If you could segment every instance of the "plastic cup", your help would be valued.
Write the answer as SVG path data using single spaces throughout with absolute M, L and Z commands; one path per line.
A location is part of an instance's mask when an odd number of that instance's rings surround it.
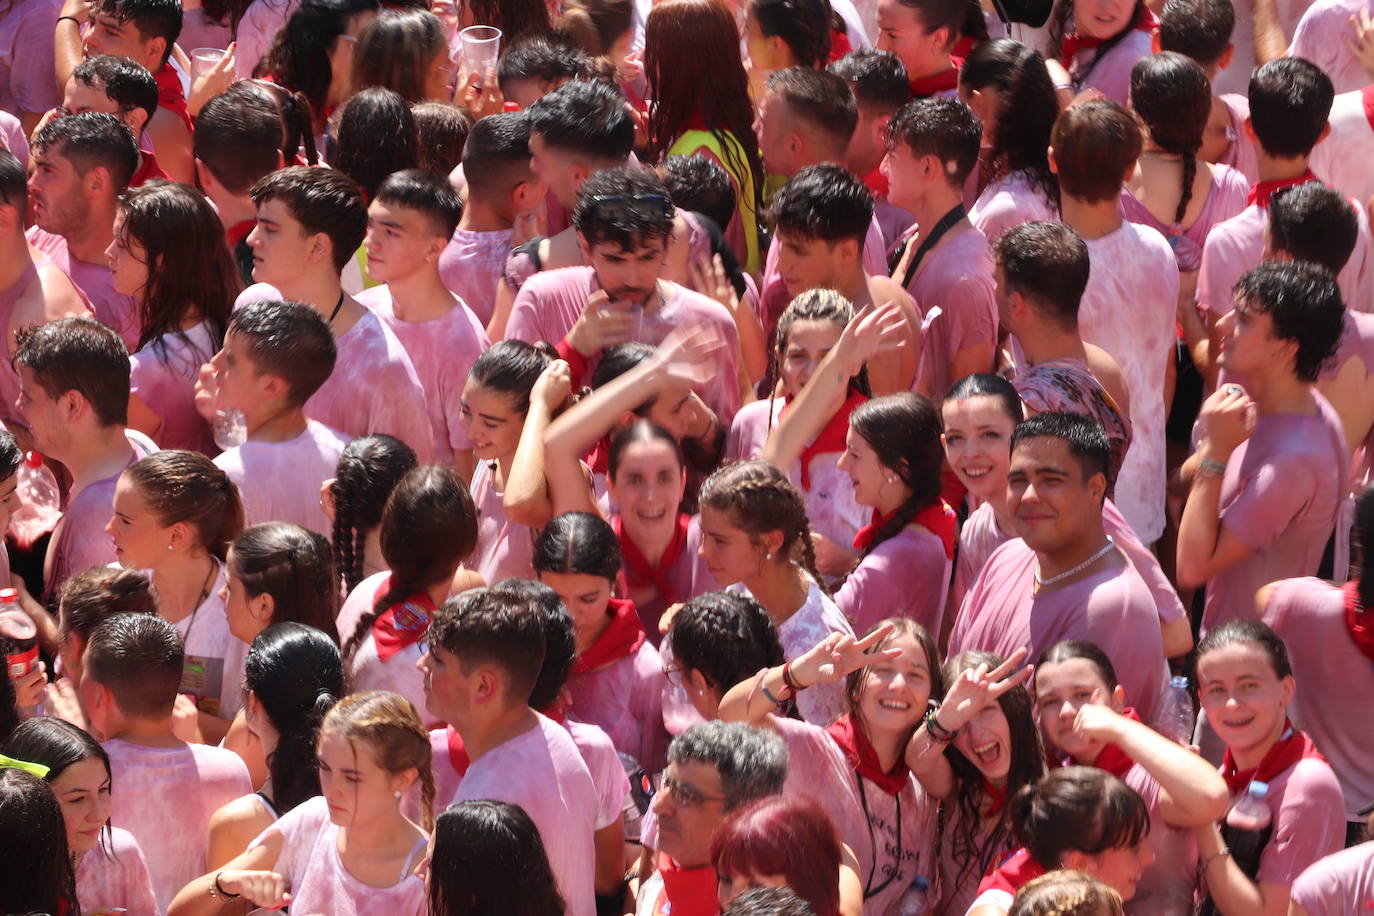
M 490 26 L 480 25 L 462 29 L 459 34 L 461 62 L 464 70 L 469 74 L 476 73 L 479 86 L 489 69 L 494 69 L 499 55 L 502 33 L 500 29 Z
M 224 49 L 208 48 L 197 48 L 192 50 L 190 55 L 191 63 L 191 77 L 193 81 L 213 69 L 219 62 L 225 53 Z

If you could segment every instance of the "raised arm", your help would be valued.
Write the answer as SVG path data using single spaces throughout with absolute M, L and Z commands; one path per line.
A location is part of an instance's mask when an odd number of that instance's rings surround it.
M 1225 466 L 1232 453 L 1248 436 L 1254 425 L 1255 406 L 1238 385 L 1228 385 L 1213 393 L 1203 404 L 1199 419 L 1203 435 L 1201 444 L 1192 460 L 1195 468 L 1177 539 L 1177 579 L 1180 587 L 1194 588 L 1246 558 L 1252 551 L 1224 529 L 1220 516 L 1220 497 Z
M 569 364 L 562 360 L 554 360 L 544 369 L 531 391 L 530 403 L 503 496 L 503 506 L 508 517 L 514 522 L 536 528 L 542 527 L 553 517 L 551 500 L 545 477 L 545 456 L 544 437 L 552 421 L 553 412 L 568 400 L 571 389 Z

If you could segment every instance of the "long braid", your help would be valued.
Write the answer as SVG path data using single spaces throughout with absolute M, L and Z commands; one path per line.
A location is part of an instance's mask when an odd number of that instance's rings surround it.
M 1204 71 L 1193 60 L 1175 52 L 1163 52 L 1137 62 L 1131 71 L 1130 91 L 1133 108 L 1154 144 L 1167 153 L 1179 156 L 1182 162 L 1181 193 L 1172 223 L 1181 227 L 1193 194 L 1193 184 L 1197 175 L 1197 155 L 1201 148 L 1212 105 L 1211 87 Z
M 1174 223 L 1181 225 L 1188 208 L 1193 192 L 1192 186 L 1197 174 L 1197 163 L 1194 149 L 1188 149 L 1180 152 L 1183 166 L 1181 195 L 1174 218 Z
M 363 537 L 354 527 L 352 518 L 353 512 L 352 501 L 348 489 L 340 486 L 337 478 L 334 490 L 335 513 L 332 538 L 339 572 L 344 582 L 346 591 L 350 593 L 356 588 L 362 578 Z

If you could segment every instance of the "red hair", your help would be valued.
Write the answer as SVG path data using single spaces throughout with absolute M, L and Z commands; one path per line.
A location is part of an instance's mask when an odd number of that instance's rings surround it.
M 837 831 L 825 811 L 812 798 L 796 795 L 778 795 L 762 799 L 736 813 L 717 830 L 711 842 L 711 859 L 717 875 L 782 875 L 792 890 L 808 902 L 818 916 L 839 916 L 838 876 L 841 859 L 841 846 Z

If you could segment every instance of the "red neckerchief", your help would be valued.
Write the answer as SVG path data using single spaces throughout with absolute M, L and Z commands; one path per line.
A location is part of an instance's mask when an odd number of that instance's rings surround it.
M 951 58 L 955 60 L 961 65 L 963 60 L 965 60 L 974 49 L 977 43 L 973 36 L 966 35 L 959 40 L 951 51 Z
M 959 70 L 957 66 L 952 66 L 947 70 L 934 75 L 909 80 L 909 87 L 912 99 L 917 100 L 933 96 L 941 92 L 957 89 L 958 84 Z
M 983 792 L 987 795 L 991 803 L 987 816 L 993 816 L 999 814 L 1005 805 L 1007 792 L 1005 787 L 999 787 L 990 782 L 986 776 L 980 776 Z
M 852 50 L 846 31 L 843 28 L 831 29 L 831 45 L 828 58 L 828 62 L 833 62 L 843 57 Z
M 1362 94 L 1363 108 L 1367 119 L 1372 129 L 1374 129 L 1374 83 L 1362 90 Z
M 719 913 L 718 894 L 718 880 L 714 868 L 710 865 L 688 868 L 679 867 L 667 854 L 659 853 L 659 872 L 663 881 L 663 890 L 650 912 L 656 916 L 715 916 Z
M 864 182 L 876 200 L 880 199 L 885 200 L 887 196 L 889 188 L 889 184 L 887 178 L 882 173 L 880 165 L 871 172 L 864 178 Z
M 888 795 L 897 796 L 909 783 L 909 770 L 901 756 L 890 771 L 883 771 L 876 753 L 864 732 L 853 720 L 852 714 L 846 714 L 829 726 L 825 731 L 842 751 L 857 774 L 873 783 Z
M 941 539 L 948 560 L 954 558 L 957 521 L 957 516 L 951 507 L 942 499 L 938 499 L 923 509 L 913 518 L 911 523 L 922 526 Z M 872 522 L 858 530 L 853 542 L 854 550 L 865 551 L 876 537 L 879 531 L 896 512 L 881 516 L 875 509 Z
M 1311 740 L 1305 733 L 1293 728 L 1290 722 L 1286 721 L 1283 736 L 1270 749 L 1256 768 L 1242 771 L 1238 770 L 1230 748 L 1226 748 L 1221 773 L 1233 795 L 1242 790 L 1251 782 L 1257 780 L 1267 783 L 1287 770 L 1304 758 L 1310 757 L 1325 760 Z
M 868 397 L 860 392 L 851 388 L 845 401 L 831 418 L 813 442 L 803 448 L 800 456 L 801 478 L 801 490 L 809 492 L 811 487 L 809 467 L 812 458 L 818 455 L 845 451 L 850 416 L 856 409 L 867 401 Z M 784 396 L 784 405 L 779 414 L 779 420 L 785 417 L 793 399 L 791 395 Z
M 169 110 L 179 118 L 189 133 L 193 133 L 194 127 L 188 111 L 179 76 L 169 63 L 164 63 L 163 67 L 154 75 L 158 91 L 158 106 Z
M 1320 181 L 1309 168 L 1304 174 L 1295 178 L 1257 182 L 1252 187 L 1247 198 L 1247 206 L 1256 204 L 1266 209 L 1273 192 L 1281 188 L 1298 185 L 1311 181 Z
M 141 162 L 139 170 L 130 178 L 129 187 L 138 187 L 150 180 L 159 179 L 169 179 L 168 174 L 160 168 L 154 155 L 151 151 L 140 149 Z
M 667 604 L 675 603 L 676 598 L 667 580 L 668 575 L 685 549 L 691 517 L 685 513 L 679 513 L 676 519 L 674 533 L 656 568 L 651 566 L 638 547 L 624 532 L 622 519 L 619 515 L 613 516 L 612 525 L 620 545 L 624 564 L 623 575 L 628 588 L 639 588 L 649 585 L 653 586 L 662 600 Z
M 432 597 L 420 591 L 390 606 L 373 621 L 372 632 L 379 660 L 384 663 L 399 652 L 421 640 L 427 632 L 434 613 L 437 609 Z
M 1363 611 L 1358 592 L 1358 582 L 1348 582 L 1342 589 L 1344 601 L 1344 618 L 1350 637 L 1359 651 L 1367 658 L 1374 662 L 1374 625 Z
M 1109 39 L 1096 38 L 1075 33 L 1064 37 L 1061 49 L 1061 63 L 1066 69 L 1070 66 L 1079 50 L 1089 50 L 1099 46 Z M 1158 21 L 1153 13 L 1146 6 L 1142 5 L 1139 12 L 1129 29 L 1151 33 L 1158 25 Z
M 471 765 L 471 760 L 466 750 L 462 737 L 453 726 L 449 725 L 445 730 L 446 744 L 451 766 L 460 777 L 465 776 Z M 549 708 L 537 711 L 561 726 L 566 726 L 566 714 L 556 702 Z
M 594 446 L 584 459 L 594 474 L 609 475 L 609 449 L 606 439 L 602 437 Z
M 612 662 L 634 655 L 645 642 L 646 637 L 641 620 L 633 602 L 627 599 L 610 598 L 607 611 L 610 620 L 608 625 L 592 646 L 576 657 L 569 675 L 583 674 L 600 668 Z
M 1108 772 L 1120 779 L 1124 779 L 1125 775 L 1134 765 L 1135 761 L 1131 758 L 1116 744 L 1110 743 L 1102 748 L 1093 764 L 1095 768 Z M 1133 721 L 1138 722 L 1142 721 L 1134 708 L 1126 708 L 1122 714 Z
M 256 224 L 256 219 L 248 219 L 235 224 L 226 229 L 226 238 L 230 249 L 237 247 L 237 245 L 245 240 Z
M 990 890 L 1000 890 L 1014 896 L 1021 887 L 1046 873 L 1046 869 L 1033 859 L 1028 849 L 1022 847 L 1017 850 L 997 868 L 983 879 L 978 888 L 977 895 L 981 895 Z

